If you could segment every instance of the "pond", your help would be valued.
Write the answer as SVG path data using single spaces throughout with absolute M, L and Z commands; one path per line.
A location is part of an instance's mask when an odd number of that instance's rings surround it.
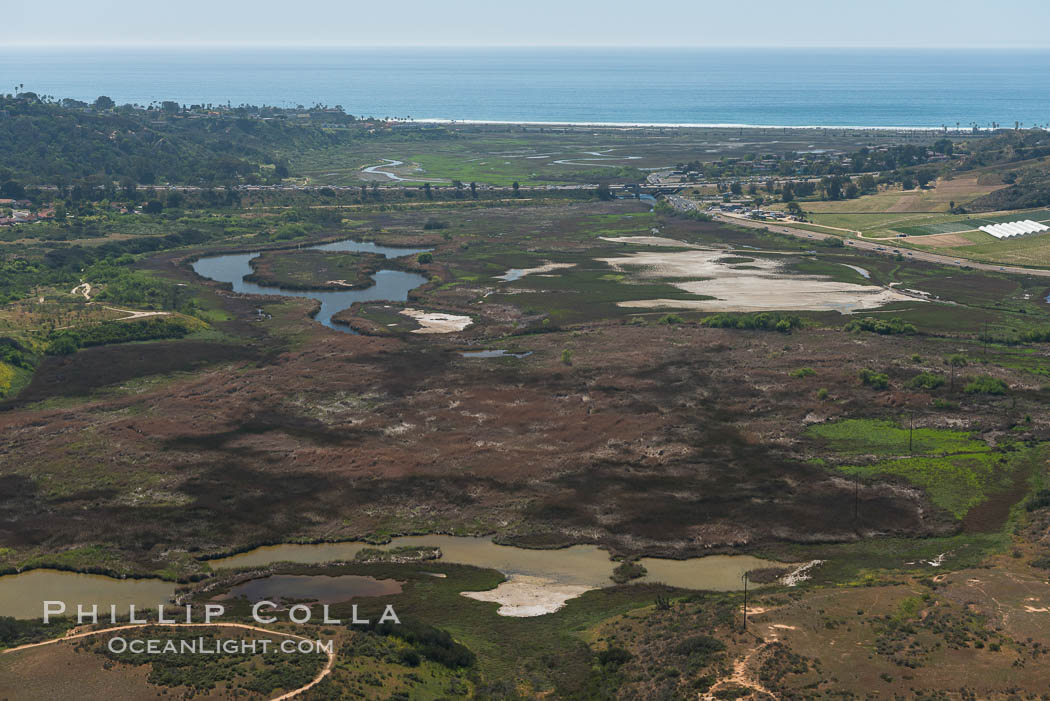
M 245 294 L 270 295 L 316 299 L 322 304 L 315 320 L 328 328 L 345 333 L 354 333 L 348 326 L 332 323 L 332 316 L 358 302 L 381 301 L 406 301 L 411 290 L 426 283 L 427 279 L 420 274 L 391 270 L 380 270 L 372 276 L 375 284 L 364 289 L 330 291 L 320 290 L 288 290 L 245 281 L 244 277 L 253 272 L 249 261 L 260 253 L 239 253 L 202 258 L 193 263 L 193 270 L 199 275 L 212 280 L 231 284 L 235 292 Z M 309 249 L 327 251 L 376 253 L 390 258 L 412 255 L 433 250 L 428 248 L 398 248 L 378 245 L 373 242 L 361 242 L 350 240 L 343 240 L 309 247 Z
M 553 550 L 537 550 L 499 545 L 490 538 L 432 535 L 394 538 L 385 548 L 430 546 L 441 548 L 443 561 L 499 570 L 514 582 L 540 582 L 539 589 L 561 592 L 563 601 L 589 589 L 612 586 L 610 576 L 617 563 L 595 545 L 579 545 Z M 100 612 L 108 611 L 110 604 L 125 612 L 131 603 L 141 610 L 170 602 L 177 585 L 156 579 L 124 579 L 43 569 L 0 577 L 0 617 L 41 618 L 44 600 L 63 601 L 74 614 L 77 604 L 98 604 Z M 379 596 L 401 592 L 401 584 L 394 580 L 380 580 L 357 575 L 337 576 L 274 575 L 245 582 L 231 590 L 232 597 L 300 599 L 329 604 L 355 597 Z M 785 565 L 747 555 L 713 555 L 682 560 L 643 557 L 640 561 L 649 573 L 638 581 L 662 583 L 686 589 L 718 591 L 740 590 L 744 571 Z M 309 565 L 337 561 L 351 562 L 361 549 L 376 547 L 363 541 L 312 545 L 290 544 L 260 547 L 238 555 L 209 561 L 211 568 L 258 567 L 285 561 Z M 425 571 L 425 562 L 413 567 Z
M 408 546 L 433 546 L 442 549 L 441 561 L 495 569 L 505 574 L 537 577 L 561 584 L 603 587 L 612 585 L 610 576 L 617 563 L 611 560 L 607 552 L 594 545 L 579 545 L 553 550 L 538 550 L 499 545 L 490 538 L 433 535 L 394 538 L 385 548 Z M 660 582 L 673 586 L 691 589 L 729 591 L 741 589 L 743 572 L 758 568 L 782 566 L 778 563 L 747 555 L 713 555 L 683 560 L 644 558 L 640 561 L 650 572 L 642 581 Z M 263 547 L 229 557 L 210 561 L 211 568 L 256 567 L 282 561 L 315 564 L 333 561 L 349 561 L 363 548 L 372 546 L 366 543 L 349 542 L 311 545 L 289 544 Z
M 116 605 L 118 613 L 122 612 L 126 615 L 129 605 L 135 605 L 137 609 L 155 608 L 160 604 L 166 604 L 174 594 L 176 584 L 156 579 L 120 579 L 99 575 L 83 574 L 47 569 L 38 569 L 17 574 L 0 577 L 0 616 L 38 619 L 43 616 L 43 601 L 61 601 L 66 603 L 68 611 L 75 614 L 77 604 L 82 604 L 89 609 L 92 604 L 97 604 L 101 615 L 109 610 L 109 605 Z
M 349 575 L 336 576 L 316 575 L 272 575 L 238 584 L 225 593 L 214 598 L 218 600 L 234 599 L 243 596 L 253 603 L 264 600 L 279 603 L 283 601 L 300 601 L 323 604 L 333 604 L 361 597 L 371 597 L 398 594 L 402 592 L 401 584 L 395 580 L 389 579 L 382 580 L 367 576 Z

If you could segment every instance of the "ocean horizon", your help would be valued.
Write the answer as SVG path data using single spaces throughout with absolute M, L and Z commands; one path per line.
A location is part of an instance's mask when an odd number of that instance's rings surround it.
M 297 48 L 189 47 L 68 48 L 42 47 L 0 47 L 0 92 L 13 91 L 17 85 L 40 94 L 90 101 L 101 95 L 140 105 L 172 99 L 183 104 L 306 106 L 340 106 L 354 115 L 451 122 L 641 126 L 930 129 L 1050 124 L 1050 50 L 801 49 L 413 48 Z

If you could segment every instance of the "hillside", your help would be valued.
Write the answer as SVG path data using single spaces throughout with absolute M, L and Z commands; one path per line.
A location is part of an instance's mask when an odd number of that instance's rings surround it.
M 71 101 L 47 101 L 31 93 L 0 98 L 0 183 L 9 183 L 3 196 L 18 197 L 20 188 L 45 185 L 72 186 L 107 186 L 113 183 L 211 185 L 278 182 L 290 174 L 285 160 L 290 154 L 350 145 L 356 138 L 383 138 L 383 130 L 337 110 L 283 110 L 275 108 L 184 108 L 172 103 L 164 103 L 166 109 L 142 108 L 127 105 L 105 109 Z

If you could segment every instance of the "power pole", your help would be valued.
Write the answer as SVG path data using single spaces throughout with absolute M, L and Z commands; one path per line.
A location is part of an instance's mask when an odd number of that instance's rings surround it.
M 913 455 L 913 441 L 914 419 L 914 411 L 910 411 L 909 443 L 908 450 L 909 448 L 909 455 Z
M 859 474 L 854 474 L 854 499 L 853 518 L 855 522 L 858 518 L 859 508 Z
M 744 588 L 743 605 L 743 631 L 746 632 L 747 622 L 747 592 L 748 576 L 746 570 L 742 576 Z

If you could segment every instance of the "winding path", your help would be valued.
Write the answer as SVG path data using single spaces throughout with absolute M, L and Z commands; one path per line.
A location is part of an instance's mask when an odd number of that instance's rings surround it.
M 233 623 L 180 623 L 168 624 L 151 622 L 144 624 L 130 624 L 79 633 L 70 633 L 64 636 L 36 643 L 27 644 L 3 650 L 0 654 L 7 654 L 20 651 L 117 631 L 150 627 L 215 628 L 235 628 L 270 634 L 274 634 L 309 642 L 314 642 L 301 635 L 273 630 L 247 624 Z M 331 652 L 326 651 L 327 663 L 317 675 L 307 684 L 273 699 L 270 701 L 283 701 L 296 697 L 320 683 L 331 671 L 335 661 L 334 645 Z
M 448 179 L 412 177 L 406 178 L 400 176 L 383 168 L 395 168 L 399 166 L 404 165 L 403 161 L 391 159 L 383 159 L 383 163 L 363 168 L 361 172 L 376 175 L 380 175 L 394 181 L 403 182 L 434 182 L 445 183 L 450 182 Z

